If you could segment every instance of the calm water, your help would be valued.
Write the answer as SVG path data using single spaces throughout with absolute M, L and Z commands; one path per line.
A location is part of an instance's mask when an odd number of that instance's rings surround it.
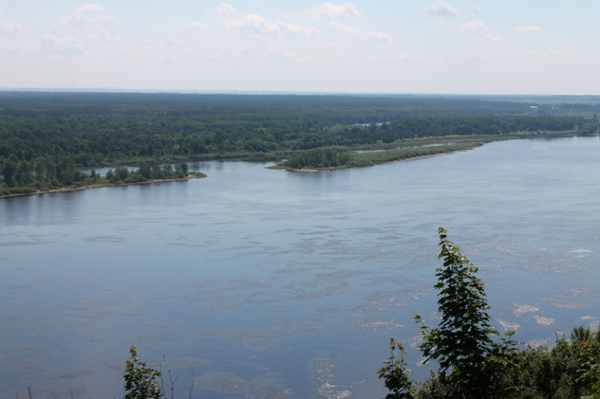
M 15 398 L 15 389 L 24 398 L 29 384 L 35 398 L 71 396 L 90 398 L 119 398 L 123 392 L 122 374 L 130 345 L 136 345 L 142 359 L 155 368 L 164 355 L 177 380 L 175 396 L 186 397 L 195 370 L 195 398 L 375 398 L 385 394 L 375 374 L 386 356 L 391 335 L 411 346 L 418 342 L 412 316 L 416 311 L 435 323 L 434 271 L 437 266 L 437 227 L 448 227 L 451 237 L 481 270 L 497 328 L 517 326 L 519 341 L 552 344 L 555 332 L 567 333 L 578 324 L 597 326 L 600 297 L 600 140 L 596 138 L 571 138 L 546 141 L 513 141 L 488 144 L 472 151 L 376 167 L 317 174 L 298 174 L 264 169 L 264 164 L 210 162 L 191 165 L 210 176 L 206 179 L 0 200 L 0 397 Z M 417 351 L 409 348 L 409 361 L 420 379 L 428 370 L 415 364 L 421 359 Z

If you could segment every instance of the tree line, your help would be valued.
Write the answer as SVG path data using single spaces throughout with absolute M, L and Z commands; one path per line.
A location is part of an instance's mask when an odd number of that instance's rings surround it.
M 339 152 L 331 148 L 302 151 L 297 155 L 293 156 L 276 166 L 270 168 L 275 169 L 336 169 L 346 167 L 356 168 L 359 167 L 369 167 L 390 162 L 418 157 L 429 156 L 438 154 L 469 150 L 483 144 L 474 142 L 456 144 L 419 147 L 410 147 L 384 151 L 370 151 L 357 153 Z
M 112 184 L 137 183 L 152 180 L 183 178 L 189 175 L 187 163 L 170 164 L 160 165 L 156 164 L 152 165 L 142 162 L 135 171 L 125 167 L 118 167 L 113 170 L 109 170 L 104 177 L 99 174 L 92 168 L 88 174 L 77 169 L 75 161 L 70 157 L 66 156 L 60 158 L 59 162 L 55 162 L 50 158 L 46 157 L 33 161 L 24 160 L 20 161 L 11 158 L 0 167 L 0 196 L 5 195 L 30 193 L 40 190 L 47 190 L 65 187 L 73 187 L 100 184 Z
M 181 162 L 192 160 L 213 159 L 224 156 L 264 156 L 269 153 L 305 150 L 332 146 L 353 147 L 381 142 L 386 143 L 409 138 L 442 137 L 453 135 L 485 135 L 494 136 L 520 132 L 557 131 L 577 131 L 590 134 L 598 130 L 598 121 L 572 116 L 485 116 L 425 117 L 401 119 L 379 125 L 373 124 L 368 126 L 306 125 L 303 115 L 248 115 L 242 116 L 218 115 L 213 118 L 163 116 L 132 118 L 97 118 L 0 117 L 0 165 L 12 157 L 17 161 L 30 161 L 48 157 L 57 163 L 64 157 L 71 157 L 78 167 L 94 167 L 125 164 Z

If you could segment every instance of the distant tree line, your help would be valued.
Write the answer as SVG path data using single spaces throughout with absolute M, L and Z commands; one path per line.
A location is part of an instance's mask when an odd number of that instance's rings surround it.
M 339 152 L 332 149 L 318 149 L 303 151 L 274 167 L 274 169 L 300 169 L 304 168 L 309 169 L 336 169 L 344 167 L 349 167 L 353 168 L 362 167 L 369 167 L 390 162 L 418 157 L 430 156 L 438 154 L 470 150 L 483 144 L 474 142 L 447 145 L 419 147 L 410 147 L 384 151 L 373 151 L 358 153 Z
M 96 184 L 108 184 L 137 183 L 149 180 L 181 178 L 188 176 L 188 167 L 186 163 L 160 165 L 156 164 L 152 166 L 146 163 L 142 163 L 137 170 L 130 170 L 125 167 L 118 167 L 107 172 L 105 177 L 100 176 L 94 168 L 88 173 L 77 170 L 75 161 L 70 157 L 66 156 L 60 158 L 58 163 L 49 158 L 43 158 L 33 161 L 21 160 L 11 157 L 0 166 L 0 195 L 17 194 L 73 186 L 80 186 Z
M 284 162 L 284 165 L 293 168 L 302 168 L 306 167 L 321 168 L 336 167 L 350 163 L 351 157 L 349 153 L 339 153 L 331 149 L 314 149 L 316 150 L 305 151 L 296 156 L 295 156 Z
M 310 125 L 302 115 L 249 115 L 242 116 L 218 115 L 211 118 L 162 116 L 134 118 L 26 117 L 0 117 L 0 165 L 14 155 L 17 161 L 36 161 L 47 157 L 57 164 L 64 157 L 72 157 L 77 167 L 93 167 L 124 164 L 161 163 L 213 158 L 228 154 L 263 155 L 267 153 L 303 150 L 334 146 L 356 146 L 419 137 L 439 137 L 451 135 L 492 135 L 509 134 L 521 131 L 558 131 L 573 130 L 587 122 L 589 133 L 597 131 L 597 121 L 594 125 L 582 117 L 562 116 L 479 116 L 457 117 L 426 117 L 401 119 L 378 126 L 373 124 L 367 127 L 357 126 L 337 129 L 319 124 Z

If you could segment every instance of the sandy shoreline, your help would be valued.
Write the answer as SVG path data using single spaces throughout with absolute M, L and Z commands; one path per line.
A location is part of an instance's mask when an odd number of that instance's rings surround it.
M 54 193 L 69 192 L 108 187 L 121 187 L 125 186 L 146 184 L 179 181 L 186 181 L 190 179 L 198 178 L 202 178 L 202 176 L 189 175 L 183 178 L 163 179 L 157 179 L 149 180 L 142 182 L 131 183 L 115 184 L 96 184 L 77 187 L 73 187 L 61 188 L 45 190 L 39 190 L 29 193 L 22 193 L 5 195 L 1 195 L 0 198 L 6 198 L 26 196 L 39 195 L 49 193 Z

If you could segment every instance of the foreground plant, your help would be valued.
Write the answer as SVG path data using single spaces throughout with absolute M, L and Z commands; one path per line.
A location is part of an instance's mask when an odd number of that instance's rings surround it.
M 155 378 L 162 376 L 160 372 L 147 366 L 145 362 L 141 362 L 136 350 L 135 346 L 131 346 L 130 350 L 131 358 L 126 361 L 126 367 L 124 376 L 125 382 L 125 399 L 160 399 L 165 396 Z
M 400 342 L 395 342 L 394 338 L 390 338 L 390 348 L 389 357 L 382 368 L 378 372 L 380 379 L 384 379 L 384 384 L 390 393 L 383 399 L 408 399 L 412 398 L 412 380 L 408 377 L 408 373 L 413 371 L 408 369 L 403 356 L 406 352 Z M 400 352 L 396 356 L 396 348 Z

